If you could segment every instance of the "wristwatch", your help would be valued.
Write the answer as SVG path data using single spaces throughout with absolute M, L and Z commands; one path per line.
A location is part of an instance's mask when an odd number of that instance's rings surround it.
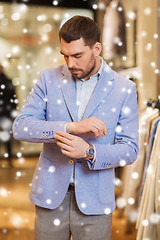
M 95 151 L 93 145 L 91 144 L 89 144 L 89 148 L 87 150 L 86 155 L 87 153 L 86 160 L 93 160 L 94 158 Z

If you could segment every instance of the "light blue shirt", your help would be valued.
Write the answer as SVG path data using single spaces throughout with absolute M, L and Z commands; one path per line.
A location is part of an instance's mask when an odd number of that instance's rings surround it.
M 76 93 L 77 97 L 78 115 L 78 119 L 80 122 L 82 118 L 92 95 L 95 88 L 98 82 L 98 80 L 103 68 L 103 60 L 101 57 L 101 66 L 97 73 L 92 76 L 87 80 L 85 81 L 84 79 L 76 80 Z
M 77 98 L 78 114 L 78 121 L 81 121 L 82 118 L 93 93 L 96 86 L 98 82 L 100 74 L 101 74 L 103 67 L 103 60 L 100 56 L 101 63 L 101 67 L 99 69 L 97 73 L 92 76 L 87 80 L 81 79 L 76 79 L 76 94 Z M 73 173 L 71 177 L 71 183 L 74 183 L 74 170 Z M 94 158 L 95 160 L 95 155 Z

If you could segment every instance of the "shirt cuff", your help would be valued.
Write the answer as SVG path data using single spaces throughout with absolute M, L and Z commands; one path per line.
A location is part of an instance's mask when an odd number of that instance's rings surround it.
M 65 123 L 64 127 L 64 131 L 66 134 L 66 127 L 68 123 L 69 122 Z

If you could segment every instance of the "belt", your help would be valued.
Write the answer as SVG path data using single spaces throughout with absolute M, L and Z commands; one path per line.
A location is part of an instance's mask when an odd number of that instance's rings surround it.
M 69 192 L 75 192 L 75 185 L 73 184 L 69 184 L 68 191 Z

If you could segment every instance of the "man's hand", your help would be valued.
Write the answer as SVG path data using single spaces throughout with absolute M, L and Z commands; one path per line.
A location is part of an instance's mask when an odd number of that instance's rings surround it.
M 55 134 L 57 135 L 54 135 L 54 138 L 58 140 L 57 143 L 57 145 L 61 147 L 61 153 L 72 158 L 85 158 L 86 156 L 87 149 L 89 148 L 89 144 L 82 139 L 82 138 L 75 136 L 71 134 L 60 131 Z
M 96 139 L 102 136 L 105 136 L 107 132 L 107 128 L 104 121 L 101 120 L 94 116 L 87 119 L 77 122 L 71 122 L 67 123 L 66 128 L 66 132 L 69 133 L 79 134 L 92 133 L 90 132 L 94 133 Z

